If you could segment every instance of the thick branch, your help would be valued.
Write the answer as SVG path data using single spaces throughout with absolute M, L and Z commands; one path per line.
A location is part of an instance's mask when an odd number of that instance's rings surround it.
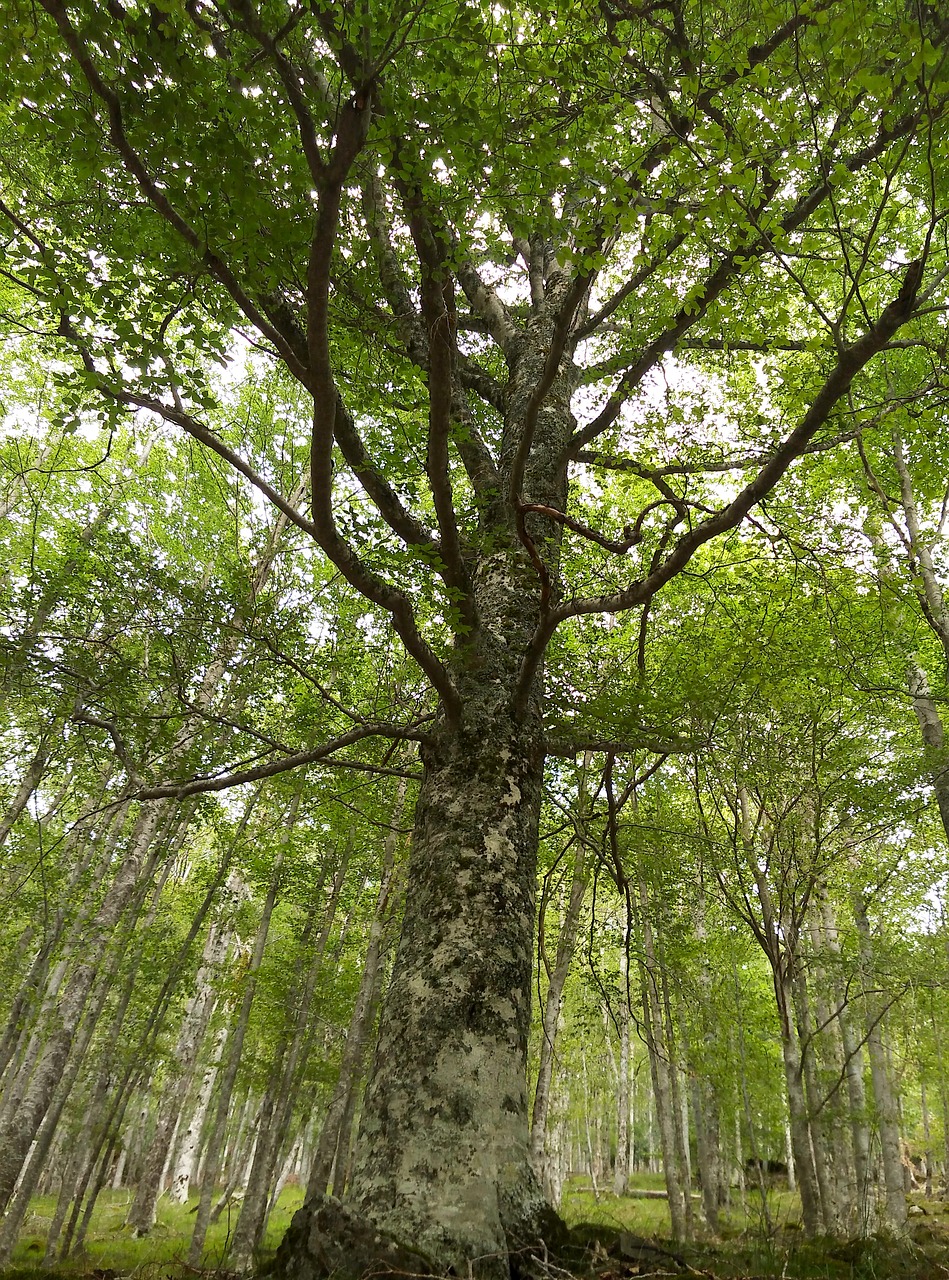
M 857 375 L 912 316 L 924 266 L 921 258 L 908 265 L 898 297 L 886 307 L 875 326 L 856 343 L 839 351 L 837 362 L 797 427 L 732 502 L 682 536 L 665 559 L 656 564 L 645 578 L 633 582 L 627 589 L 607 595 L 575 599 L 552 611 L 536 630 L 522 665 L 519 687 L 521 694 L 530 687 L 546 646 L 559 623 L 570 617 L 591 613 L 614 613 L 648 602 L 658 590 L 683 570 L 698 549 L 713 538 L 737 526 L 775 486 L 794 461 L 803 454 L 812 438 L 827 420 L 836 403 L 844 395 Z
M 290 770 L 325 760 L 342 748 L 369 737 L 383 737 L 390 739 L 421 742 L 426 740 L 425 735 L 416 729 L 384 724 L 375 724 L 357 727 L 318 748 L 292 755 L 248 769 L 210 777 L 199 777 L 180 782 L 173 782 L 145 788 L 134 794 L 132 798 L 142 801 L 169 799 L 182 800 L 191 795 L 222 791 L 237 786 L 271 777 Z M 352 768 L 353 762 L 345 762 Z
M 292 65 L 279 48 L 275 39 L 264 27 L 249 0 L 232 0 L 232 5 L 240 14 L 246 29 L 270 58 L 276 69 L 297 122 L 302 149 L 313 181 L 319 188 L 326 174 L 326 168 L 321 152 L 317 130 L 301 87 L 300 70 Z

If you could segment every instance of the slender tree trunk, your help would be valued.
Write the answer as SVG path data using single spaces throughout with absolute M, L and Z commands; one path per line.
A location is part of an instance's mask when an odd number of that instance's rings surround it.
M 183 1204 L 187 1203 L 190 1184 L 196 1165 L 202 1132 L 212 1095 L 227 1037 L 227 1026 L 223 1023 L 214 1036 L 213 1048 L 177 1149 L 168 1194 L 172 1203 Z
M 158 1108 L 155 1127 L 127 1219 L 135 1235 L 144 1235 L 154 1226 L 163 1173 L 173 1144 L 174 1131 L 180 1122 L 182 1101 L 187 1097 L 192 1072 L 205 1037 L 217 996 L 217 978 L 230 950 L 232 938 L 230 927 L 220 922 L 212 925 L 205 945 L 201 964 L 195 979 L 195 990 L 188 1004 L 179 1032 L 165 1085 Z
M 814 1155 L 811 1144 L 810 1118 L 806 1099 L 802 1053 L 794 1018 L 794 974 L 797 964 L 796 937 L 789 935 L 778 916 L 769 887 L 753 844 L 747 792 L 743 787 L 739 795 L 742 837 L 746 860 L 753 874 L 761 911 L 761 925 L 758 938 L 770 965 L 779 1020 L 792 1142 L 802 1209 L 802 1221 L 807 1237 L 817 1236 L 821 1225 L 821 1201 Z
M 15 1194 L 9 1203 L 0 1228 L 0 1269 L 8 1264 L 21 1226 L 45 1165 L 62 1113 L 80 1070 L 85 1064 L 85 1057 L 117 969 L 123 947 L 111 958 L 113 962 L 101 976 L 91 1004 L 86 1010 L 82 1023 L 60 1079 L 19 1178 Z
M 890 1230 L 898 1233 L 904 1230 L 907 1219 L 907 1209 L 900 1146 L 898 1108 L 887 1062 L 881 1027 L 884 1008 L 879 996 L 871 994 L 871 976 L 874 969 L 870 928 L 864 901 L 858 893 L 852 896 L 852 905 L 860 946 L 862 971 L 861 976 L 867 1020 L 866 1042 L 870 1066 L 877 1122 L 880 1135 L 885 1191 L 885 1223 Z
M 97 972 L 98 965 L 115 928 L 134 894 L 148 848 L 154 839 L 163 814 L 162 807 L 153 806 L 143 814 L 129 849 L 120 864 L 114 880 L 92 921 L 80 961 L 75 966 L 65 984 L 47 1035 L 44 1047 L 16 1113 L 7 1120 L 0 1135 L 0 1210 L 5 1210 L 27 1153 L 37 1133 L 63 1069 Z
M 681 1165 L 681 1112 L 676 1116 L 676 1102 L 671 1075 L 674 1068 L 666 1036 L 657 958 L 645 882 L 639 879 L 639 925 L 642 942 L 642 959 L 640 963 L 643 1011 L 643 1033 L 649 1055 L 656 1115 L 658 1126 L 673 1238 L 677 1240 L 688 1239 L 690 1232 L 690 1205 Z
M 855 1032 L 848 1000 L 848 992 L 838 992 L 837 1016 L 844 1056 L 856 1190 L 856 1225 L 860 1235 L 869 1235 L 875 1228 L 875 1210 L 873 1190 L 874 1178 L 861 1045 Z M 824 893 L 821 904 L 824 942 L 839 965 L 841 954 L 837 924 L 829 899 Z
M 717 1234 L 719 1230 L 718 1211 L 723 1200 L 723 1164 L 721 1152 L 719 1103 L 714 1083 L 710 1077 L 711 1064 L 715 1061 L 716 1024 L 712 996 L 712 974 L 707 958 L 706 908 L 704 886 L 700 883 L 696 901 L 695 934 L 700 947 L 699 985 L 701 1020 L 704 1029 L 700 1060 L 686 1052 L 692 1063 L 692 1099 L 696 1133 L 696 1147 L 704 1216 L 709 1229 Z M 686 1025 L 684 1010 L 679 1020 L 684 1029 Z
M 365 1060 L 371 1026 L 370 1017 L 378 1002 L 384 935 L 396 871 L 394 833 L 386 842 L 380 886 L 370 927 L 366 956 L 360 986 L 351 1018 L 340 1066 L 339 1076 L 324 1119 L 310 1173 L 307 1191 L 308 1196 L 324 1195 L 332 1178 L 335 1194 L 342 1190 L 342 1178 L 332 1172 L 336 1166 L 341 1173 L 348 1152 L 349 1134 L 343 1134 L 343 1120 L 348 1110 L 351 1116 L 356 1087 Z M 393 816 L 393 828 L 399 824 L 406 787 L 403 781 Z
M 559 934 L 553 968 L 548 970 L 548 984 L 541 1024 L 538 1075 L 533 1100 L 531 1130 L 531 1157 L 538 1175 L 547 1185 L 545 1151 L 550 1101 L 551 1082 L 555 1058 L 555 1048 L 565 986 L 574 954 L 580 916 L 587 885 L 586 848 L 581 838 L 576 844 L 569 894 Z
M 215 1187 L 220 1171 L 232 1094 L 237 1077 L 245 1037 L 256 992 L 257 974 L 262 962 L 279 885 L 280 865 L 274 867 L 270 888 L 262 910 L 236 1023 L 229 1039 L 224 1069 L 221 1074 L 216 1108 L 203 1163 L 200 1197 L 188 1257 L 190 1267 L 200 1265 L 206 1234 L 212 1218 L 212 1207 Z M 340 860 L 316 949 L 316 957 L 311 967 L 311 974 L 321 962 L 329 936 L 344 881 L 349 853 L 348 845 Z
M 842 1224 L 838 1193 L 841 1189 L 837 1181 L 838 1173 L 833 1164 L 833 1155 L 825 1121 L 826 1112 L 818 1074 L 817 1054 L 818 1050 L 809 1001 L 809 988 L 803 972 L 799 971 L 791 983 L 798 1031 L 798 1043 L 801 1048 L 800 1057 L 814 1167 L 824 1230 L 827 1235 L 838 1235 Z
M 629 1150 L 630 1136 L 629 1129 L 630 1107 L 630 1017 L 628 979 L 629 957 L 628 924 L 624 929 L 619 961 L 620 991 L 618 1007 L 619 1053 L 617 1088 L 616 1092 L 617 1146 L 614 1168 L 613 1190 L 615 1195 L 622 1196 L 627 1192 L 629 1177 Z
M 26 807 L 41 779 L 46 766 L 48 755 L 47 738 L 44 734 L 44 738 L 29 764 L 16 792 L 0 822 L 0 848 L 4 843 L 16 820 Z

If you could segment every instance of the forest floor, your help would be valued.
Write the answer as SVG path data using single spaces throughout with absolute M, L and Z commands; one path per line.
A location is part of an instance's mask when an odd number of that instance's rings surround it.
M 689 1246 L 672 1244 L 665 1200 L 636 1197 L 635 1192 L 658 1190 L 663 1186 L 661 1175 L 636 1175 L 631 1184 L 632 1196 L 619 1198 L 605 1192 L 594 1193 L 589 1180 L 574 1180 L 565 1190 L 562 1212 L 570 1225 L 578 1228 L 589 1245 L 589 1266 L 584 1280 L 647 1280 L 678 1276 L 703 1277 L 707 1280 L 949 1280 L 949 1201 L 930 1201 L 916 1195 L 910 1198 L 915 1207 L 906 1239 L 832 1240 L 804 1241 L 800 1231 L 797 1196 L 778 1186 L 769 1191 L 764 1206 L 759 1193 L 734 1194 L 734 1203 L 722 1212 L 720 1235 L 714 1238 L 700 1236 Z M 231 1280 L 224 1260 L 237 1215 L 236 1206 L 211 1229 L 201 1270 L 188 1267 L 185 1261 L 195 1206 L 160 1202 L 158 1224 L 146 1238 L 134 1239 L 124 1224 L 129 1202 L 128 1192 L 116 1191 L 102 1197 L 94 1215 L 82 1258 L 42 1268 L 45 1237 L 55 1206 L 54 1198 L 36 1197 L 8 1269 L 0 1270 L 0 1280 L 197 1280 Z M 271 1217 L 265 1242 L 265 1256 L 273 1252 L 302 1200 L 302 1188 L 290 1187 L 283 1192 Z

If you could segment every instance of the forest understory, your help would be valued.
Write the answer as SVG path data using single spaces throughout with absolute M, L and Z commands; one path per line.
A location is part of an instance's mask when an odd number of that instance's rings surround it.
M 588 1178 L 575 1178 L 566 1186 L 562 1212 L 572 1234 L 568 1243 L 561 1241 L 560 1253 L 529 1251 L 516 1275 L 544 1280 L 622 1280 L 650 1277 L 704 1277 L 708 1280 L 936 1280 L 949 1274 L 949 1199 L 934 1200 L 917 1193 L 911 1197 L 912 1224 L 904 1238 L 882 1235 L 870 1239 L 805 1241 L 801 1238 L 799 1201 L 788 1189 L 768 1190 L 770 1229 L 763 1222 L 758 1193 L 742 1194 L 722 1217 L 718 1236 L 705 1232 L 686 1245 L 671 1240 L 669 1216 L 656 1174 L 631 1177 L 629 1198 L 593 1192 Z M 160 1204 L 156 1227 L 148 1238 L 133 1239 L 125 1223 L 130 1195 L 113 1191 L 98 1205 L 81 1258 L 50 1266 L 39 1266 L 56 1201 L 48 1196 L 35 1198 L 18 1243 L 1 1280 L 236 1280 L 239 1275 L 226 1265 L 227 1243 L 235 1222 L 224 1219 L 211 1234 L 200 1267 L 186 1262 L 190 1218 L 197 1205 Z M 259 1253 L 256 1275 L 272 1275 L 277 1247 L 304 1195 L 300 1187 L 287 1187 L 277 1200 Z M 379 1279 L 384 1273 L 376 1268 L 371 1274 Z

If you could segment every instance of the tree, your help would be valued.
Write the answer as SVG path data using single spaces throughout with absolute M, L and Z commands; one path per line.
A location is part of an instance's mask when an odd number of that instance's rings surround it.
M 372 1226 L 419 1244 L 434 1264 L 506 1274 L 508 1248 L 552 1227 L 530 1163 L 526 1076 L 537 832 L 545 755 L 601 747 L 601 727 L 571 706 L 570 684 L 552 690 L 559 644 L 587 618 L 640 609 L 644 636 L 651 601 L 707 543 L 741 524 L 805 452 L 832 447 L 873 416 L 880 364 L 906 400 L 925 391 L 897 358 L 906 345 L 938 345 L 942 287 L 947 21 L 924 4 L 808 3 L 506 4 L 340 5 L 164 0 L 155 4 L 13 0 L 3 36 L 10 65 L 0 208 L 8 226 L 4 262 L 10 322 L 43 333 L 61 360 L 67 410 L 98 396 L 106 426 L 139 410 L 174 426 L 220 457 L 313 543 L 373 613 L 370 630 L 390 626 L 430 688 L 417 713 L 386 721 L 354 703 L 347 732 L 218 777 L 145 781 L 138 800 L 177 799 L 285 770 L 368 737 L 417 741 L 424 769 L 408 873 L 406 912 L 363 1116 L 350 1201 Z M 290 445 L 277 452 L 265 426 L 216 426 L 214 364 L 237 346 L 285 380 Z M 626 716 L 620 746 L 657 746 L 656 727 Z M 304 467 L 310 479 L 308 511 L 290 496 Z M 307 1253 L 305 1220 L 288 1252 Z

